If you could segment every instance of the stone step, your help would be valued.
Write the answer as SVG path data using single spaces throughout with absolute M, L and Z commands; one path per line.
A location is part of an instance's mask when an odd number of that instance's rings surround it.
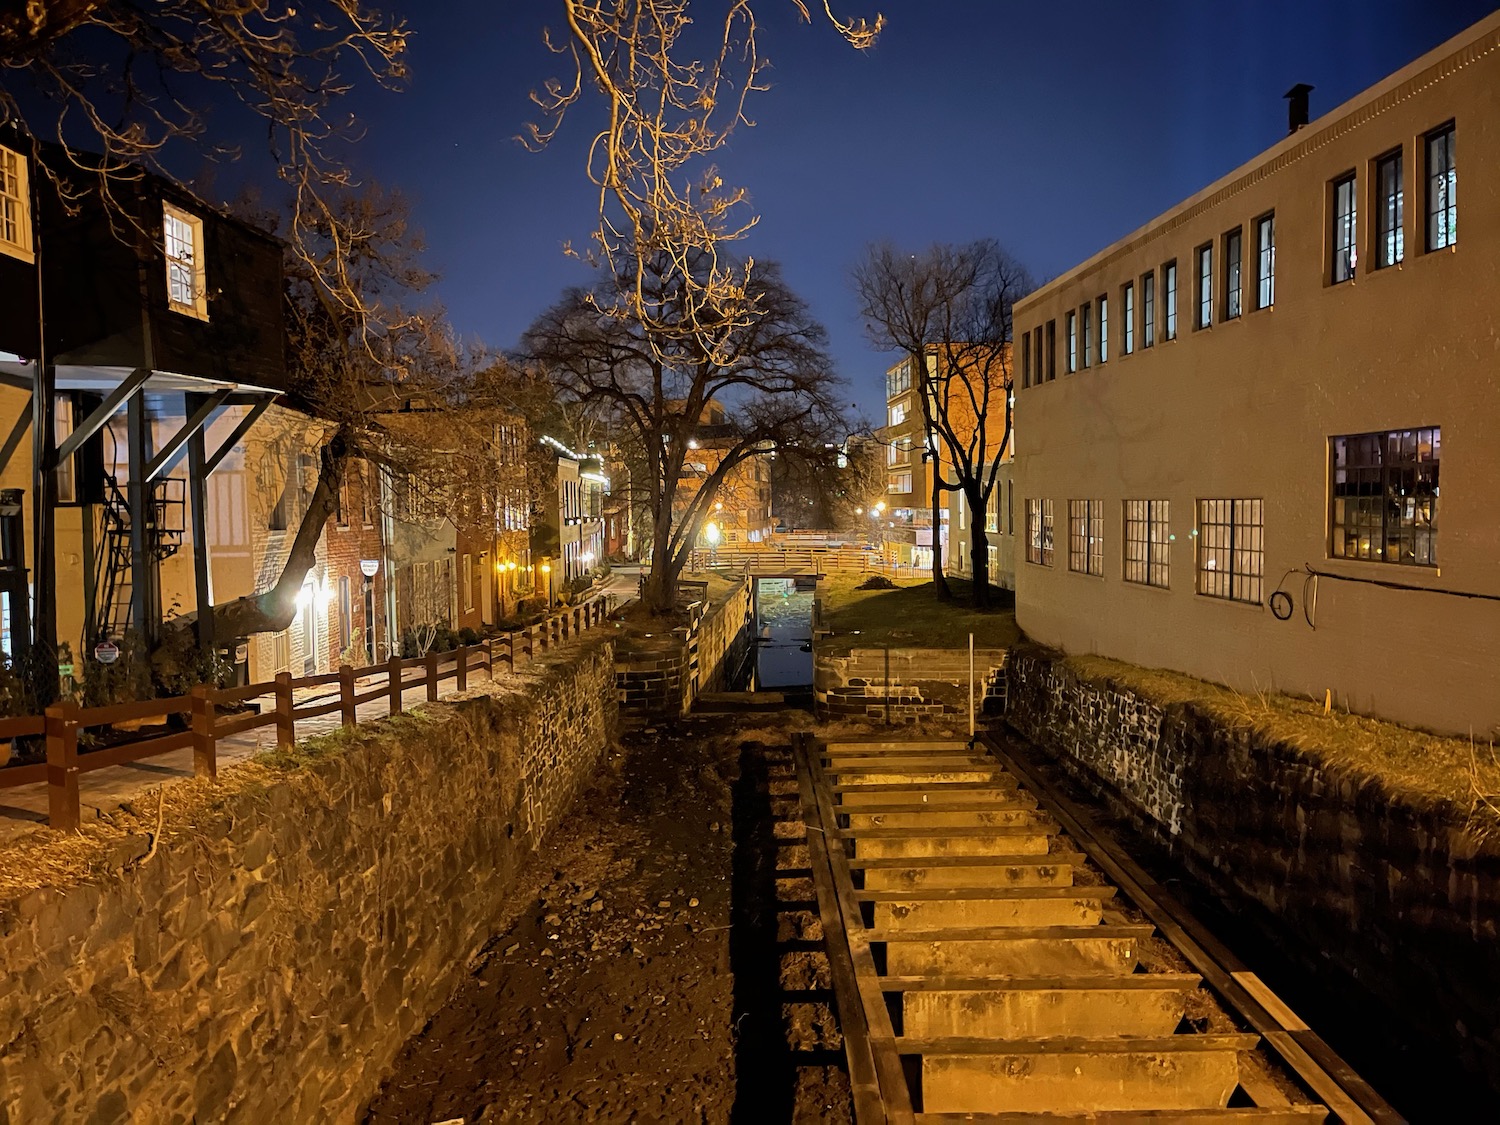
M 873 800 L 854 805 L 835 805 L 835 813 L 842 815 L 857 811 L 861 813 L 944 812 L 970 812 L 976 809 L 991 809 L 1005 811 L 1035 811 L 1038 807 L 1036 798 L 1030 792 L 1002 790 L 991 790 L 992 797 L 989 801 L 954 800 L 952 795 L 941 791 L 927 800 L 917 799 L 904 799 L 899 793 L 880 801 Z
M 1051 838 L 1056 832 L 1055 826 L 1039 824 L 1034 825 L 939 829 L 873 828 L 844 831 L 840 835 L 854 842 L 854 856 L 861 859 L 950 856 L 1017 855 L 1047 854 L 1050 850 Z
M 829 759 L 825 757 L 824 772 L 838 773 L 864 769 L 884 770 L 893 769 L 941 769 L 966 768 L 1003 769 L 993 758 L 985 754 L 920 754 L 910 755 L 895 753 L 883 755 L 847 756 Z
M 1055 1113 L 1158 1110 L 1204 1110 L 1224 1107 L 1239 1084 L 1239 1052 L 1253 1050 L 1259 1039 L 1255 1035 L 1182 1035 L 1159 1038 L 1049 1038 L 1005 1041 L 965 1038 L 897 1038 L 898 1053 L 921 1056 L 923 1112 L 980 1113 L 1003 1107 L 1010 1112 Z
M 1011 1113 L 916 1113 L 913 1118 L 915 1125 L 1085 1125 L 1149 1125 L 1156 1122 L 1173 1125 L 1321 1125 L 1328 1120 L 1328 1110 L 1322 1105 L 1277 1107 L 1226 1107 L 1187 1111 L 1177 1110 L 1131 1110 L 1039 1115 L 1025 1112 Z
M 987 927 L 968 930 L 900 931 L 873 929 L 867 932 L 868 941 L 883 943 L 886 972 L 893 975 L 1042 974 L 1057 976 L 1085 976 L 1109 973 L 1131 974 L 1137 965 L 1141 943 L 1155 932 L 1151 925 L 1118 925 L 1105 924 L 1067 927 Z
M 1103 903 L 1115 895 L 1113 887 L 1042 887 L 933 889 L 916 892 L 898 891 L 862 891 L 855 894 L 861 902 L 870 904 L 873 928 L 889 932 L 941 930 L 945 928 L 1077 926 L 1096 925 L 1103 920 Z
M 1112 1036 L 1164 1037 L 1172 1035 L 1181 1021 L 1187 996 L 1202 984 L 1197 974 L 1138 973 L 1085 977 L 885 977 L 880 981 L 883 990 L 902 994 L 902 1034 L 911 1038 L 978 1037 L 1005 1039 L 1037 1039 L 1062 1036 L 1097 1038 Z
M 920 742 L 878 741 L 866 742 L 838 742 L 825 744 L 822 750 L 823 757 L 864 756 L 886 753 L 906 754 L 950 754 L 960 752 L 976 752 L 967 741 L 930 741 Z
M 1026 856 L 953 856 L 914 861 L 905 859 L 850 860 L 851 870 L 863 873 L 863 890 L 908 890 L 920 888 L 1043 886 L 1071 886 L 1074 868 L 1085 861 L 1081 854 L 1069 852 L 1050 852 L 1044 855 Z
M 950 809 L 922 808 L 915 811 L 874 812 L 862 810 L 845 813 L 848 819 L 847 827 L 853 830 L 884 827 L 897 828 L 930 828 L 1006 826 L 1052 823 L 1046 814 L 1034 809 L 1020 808 L 994 808 L 975 806 L 970 808 Z
M 1007 777 L 984 782 L 939 784 L 841 785 L 832 786 L 831 791 L 838 800 L 837 811 L 847 811 L 852 808 L 906 801 L 915 803 L 970 804 L 986 805 L 1029 800 L 1034 806 L 1035 800 L 1017 789 L 1013 780 Z

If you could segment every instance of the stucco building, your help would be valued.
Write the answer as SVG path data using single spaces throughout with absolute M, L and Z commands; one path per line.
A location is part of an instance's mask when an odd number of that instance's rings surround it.
M 1500 475 L 1500 387 L 1497 261 L 1500 239 L 1500 16 L 1496 14 L 1317 120 L 1295 129 L 1270 149 L 1029 296 L 1015 311 L 1025 435 L 1016 464 L 1025 528 L 1017 577 L 1019 623 L 1030 636 L 1064 648 L 1178 670 L 1246 690 L 1332 695 L 1334 705 L 1442 730 L 1488 732 L 1500 726 L 1500 533 L 1494 494 Z

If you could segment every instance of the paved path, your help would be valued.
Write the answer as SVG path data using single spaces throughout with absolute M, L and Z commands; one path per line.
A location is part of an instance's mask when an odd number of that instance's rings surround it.
M 193 755 L 190 747 L 121 766 L 108 767 L 79 775 L 81 816 L 84 823 L 119 809 L 123 804 L 168 781 L 193 776 Z M 0 789 L 0 846 L 47 823 L 48 795 L 46 783 Z M 269 725 L 218 740 L 217 758 L 220 769 L 276 746 L 276 727 Z M 298 739 L 329 733 L 343 725 L 337 713 L 298 721 L 295 728 Z M 305 706 L 338 698 L 337 685 L 297 692 L 296 706 Z M 359 705 L 356 713 L 362 723 L 389 715 L 389 699 L 382 698 Z M 418 684 L 403 691 L 403 710 L 410 710 L 427 701 L 426 684 Z M 452 679 L 440 683 L 440 698 L 456 694 L 456 682 Z M 470 684 L 477 687 L 487 682 L 486 672 L 470 672 Z M 269 693 L 255 700 L 268 710 L 275 705 Z M 372 683 L 362 683 L 357 690 L 369 691 Z

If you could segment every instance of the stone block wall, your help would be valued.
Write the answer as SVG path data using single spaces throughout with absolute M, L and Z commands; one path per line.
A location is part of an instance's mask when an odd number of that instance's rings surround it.
M 967 650 L 891 648 L 887 665 L 885 649 L 857 648 L 840 656 L 818 651 L 815 638 L 814 695 L 820 714 L 826 717 L 862 717 L 883 718 L 888 709 L 893 720 L 909 721 L 944 715 L 967 715 L 968 706 L 969 657 Z M 975 651 L 976 711 L 991 714 L 1003 710 L 1006 696 L 1006 649 L 979 649 Z
M 37 872 L 44 888 L 0 894 L 0 1122 L 353 1122 L 404 1042 L 449 996 L 498 920 L 515 872 L 598 770 L 617 718 L 611 641 L 589 640 L 516 676 L 521 688 L 429 707 L 285 757 L 230 766 L 218 782 L 171 783 L 154 852 L 155 802 L 71 839 L 44 832 L 0 852 L 0 865 Z
M 686 714 L 701 692 L 722 690 L 734 668 L 742 661 L 753 639 L 753 612 L 750 580 L 744 578 L 723 602 L 707 609 L 694 608 L 689 625 L 673 630 L 670 643 L 661 638 L 643 639 L 633 647 L 621 646 L 616 663 L 616 687 L 620 707 L 627 712 L 663 715 Z
M 1466 1066 L 1500 1089 L 1500 842 L 1474 825 L 1469 808 L 1390 788 L 1377 779 L 1314 752 L 1270 738 L 1246 725 L 1231 725 L 1195 704 L 1159 704 L 1120 684 L 1082 681 L 1063 664 L 1061 654 L 1029 644 L 1011 650 L 1008 722 L 1206 886 L 1236 908 L 1287 954 L 1316 974 L 1337 973 L 1378 999 L 1394 1019 L 1451 1050 Z

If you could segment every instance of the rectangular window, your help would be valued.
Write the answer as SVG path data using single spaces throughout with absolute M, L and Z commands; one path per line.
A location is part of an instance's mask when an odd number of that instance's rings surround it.
M 1099 337 L 1098 354 L 1100 364 L 1107 362 L 1109 357 L 1109 311 L 1107 295 L 1101 295 L 1097 300 Z
M 1330 440 L 1332 495 L 1330 555 L 1336 557 L 1418 566 L 1438 566 L 1436 551 L 1440 449 L 1440 428 L 1434 427 L 1335 437 Z
M 1178 276 L 1177 263 L 1173 261 L 1166 264 L 1163 268 L 1164 332 L 1163 339 L 1167 341 L 1176 340 L 1178 332 Z
M 1207 244 L 1197 250 L 1195 256 L 1195 274 L 1197 282 L 1197 299 L 1194 329 L 1203 329 L 1211 326 L 1213 310 L 1212 271 L 1212 244 Z
M 1125 581 L 1163 588 L 1169 588 L 1170 568 L 1170 502 L 1165 500 L 1127 500 L 1124 504 L 1124 542 L 1125 546 L 1123 576 Z
M 1014 535 L 1014 509 L 1015 483 L 1012 481 L 1007 489 L 1007 533 Z
M 352 642 L 352 606 L 350 580 L 348 576 L 339 576 L 340 636 L 341 664 L 343 653 L 350 649 Z
M 1133 283 L 1126 283 L 1122 288 L 1122 320 L 1121 355 L 1127 355 L 1132 354 L 1135 348 L 1135 288 Z
M 1267 214 L 1256 221 L 1257 243 L 1257 274 L 1256 305 L 1257 309 L 1271 308 L 1274 303 L 1275 256 L 1274 214 Z
M 1103 500 L 1069 500 L 1069 569 L 1075 572 L 1098 576 L 1103 575 L 1102 562 L 1103 531 L 1102 526 Z
M 1027 499 L 1026 508 L 1027 561 L 1041 565 L 1051 566 L 1053 561 L 1053 504 L 1051 500 Z
M 1242 232 L 1240 227 L 1224 234 L 1224 304 L 1223 317 L 1227 320 L 1238 318 L 1241 314 L 1242 288 Z
M 1046 366 L 1048 381 L 1056 378 L 1056 343 L 1055 320 L 1048 320 L 1046 327 Z
M 169 308 L 206 321 L 208 315 L 203 252 L 203 225 L 201 219 L 164 202 L 163 207 L 163 248 L 166 261 Z
M 1065 373 L 1075 373 L 1078 369 L 1078 346 L 1077 313 L 1070 310 L 1067 314 L 1067 349 Z
M 29 262 L 33 260 L 27 163 L 22 154 L 0 146 L 0 252 Z
M 1210 499 L 1198 501 L 1197 593 L 1205 596 L 1255 604 L 1261 604 L 1263 576 L 1263 501 L 1259 499 Z
M 1155 345 L 1155 272 L 1149 272 L 1141 277 L 1142 295 L 1142 347 L 1149 348 Z
M 908 415 L 909 405 L 909 401 L 903 401 L 889 407 L 888 412 L 888 425 L 895 426 L 902 424 L 906 419 Z
M 1032 338 L 1029 330 L 1022 335 L 1022 361 L 1021 365 L 1022 383 L 1023 389 L 1031 386 L 1031 372 Z
M 889 479 L 888 492 L 896 494 L 903 493 L 910 493 L 912 489 L 912 475 L 909 471 L 905 473 L 893 474 Z
M 1377 160 L 1375 167 L 1376 200 L 1375 211 L 1375 268 L 1380 269 L 1401 263 L 1404 259 L 1404 203 L 1402 151 L 1398 149 Z
M 1332 226 L 1331 230 L 1332 262 L 1331 282 L 1337 284 L 1354 278 L 1357 264 L 1357 235 L 1356 178 L 1353 172 L 1332 183 Z
M 911 388 L 911 364 L 908 360 L 903 362 L 887 374 L 888 384 L 887 399 L 893 398 Z
M 1426 136 L 1426 249 L 1432 251 L 1454 245 L 1456 241 L 1456 193 L 1455 128 L 1451 122 Z
M 1081 359 L 1083 368 L 1090 367 L 1092 360 L 1093 341 L 1092 336 L 1092 309 L 1090 304 L 1084 304 L 1079 311 L 1082 323 L 1082 336 Z

